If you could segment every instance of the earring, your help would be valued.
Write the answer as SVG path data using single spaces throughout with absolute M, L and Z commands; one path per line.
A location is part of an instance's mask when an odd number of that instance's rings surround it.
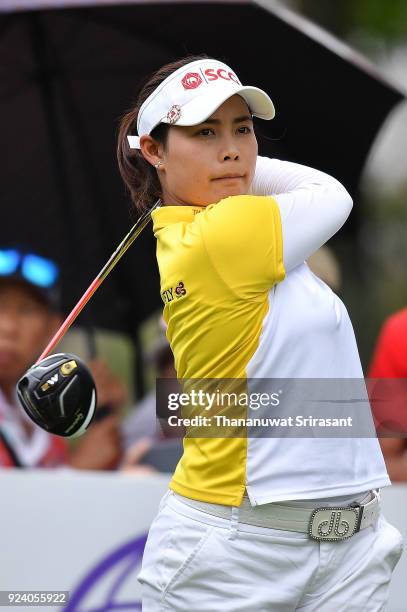
M 161 160 L 160 162 L 159 160 L 155 165 L 154 163 L 154 167 L 157 169 L 159 169 L 159 168 L 162 164 Z

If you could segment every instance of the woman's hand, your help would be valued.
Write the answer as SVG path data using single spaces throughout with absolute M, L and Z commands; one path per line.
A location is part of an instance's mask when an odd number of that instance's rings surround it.
M 142 438 L 129 448 L 126 452 L 120 469 L 125 472 L 136 474 L 150 474 L 158 472 L 154 467 L 145 464 L 141 465 L 139 463 L 146 453 L 150 450 L 153 445 L 153 441 L 149 438 Z
M 120 421 L 118 415 L 110 415 L 102 420 L 91 424 L 88 430 L 70 453 L 70 458 L 68 464 L 72 467 L 77 469 L 94 470 L 112 470 L 117 468 L 123 455 L 121 438 L 119 425 Z
M 98 406 L 109 406 L 117 413 L 119 412 L 127 400 L 128 394 L 125 386 L 121 380 L 112 372 L 105 361 L 101 359 L 93 359 L 87 363 L 95 382 L 97 393 Z

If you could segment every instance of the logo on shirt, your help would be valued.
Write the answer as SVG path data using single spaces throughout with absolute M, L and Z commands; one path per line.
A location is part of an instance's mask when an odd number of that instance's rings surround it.
M 171 302 L 175 299 L 178 299 L 184 296 L 187 292 L 185 287 L 184 282 L 180 281 L 176 287 L 172 287 L 166 290 L 164 290 L 161 294 L 164 304 L 167 304 Z
M 182 297 L 180 296 L 186 295 L 186 290 L 183 282 L 179 282 L 179 283 L 175 289 L 175 293 L 177 297 Z

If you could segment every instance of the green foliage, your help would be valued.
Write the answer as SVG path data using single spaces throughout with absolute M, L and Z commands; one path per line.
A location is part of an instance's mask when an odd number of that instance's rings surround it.
M 358 290 L 357 284 L 352 287 L 351 296 L 355 309 L 354 324 L 361 333 L 361 352 L 366 366 L 379 330 L 385 319 L 391 314 L 407 306 L 407 252 L 405 247 L 407 231 L 407 192 L 401 192 L 393 197 L 375 199 L 372 194 L 367 194 L 359 204 L 363 209 L 364 220 L 359 233 L 358 256 L 362 262 L 360 282 L 364 291 Z M 353 275 L 352 281 L 356 281 Z
M 407 182 L 405 188 L 392 196 L 375 197 L 374 192 L 364 194 L 354 205 L 362 208 L 360 233 L 352 243 L 344 234 L 335 244 L 335 250 L 343 269 L 343 285 L 341 293 L 353 321 L 364 368 L 368 366 L 380 327 L 389 315 L 407 305 Z M 351 45 L 374 57 L 376 44 L 380 49 L 383 44 L 390 48 L 407 39 L 407 0 L 297 0 L 297 9 L 309 18 L 342 39 L 351 39 Z
M 354 30 L 361 30 L 372 36 L 389 40 L 407 38 L 407 0 L 297 0 L 298 9 L 311 19 L 325 27 L 340 37 L 345 37 Z
M 350 26 L 369 30 L 371 34 L 390 39 L 407 37 L 407 4 L 406 0 L 347 0 L 342 4 L 347 5 L 345 9 L 347 13 Z

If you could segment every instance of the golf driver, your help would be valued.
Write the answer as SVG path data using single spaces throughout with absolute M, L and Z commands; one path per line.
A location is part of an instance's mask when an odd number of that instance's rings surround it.
M 91 373 L 84 363 L 76 355 L 61 353 L 48 356 L 65 334 L 85 306 L 119 260 L 150 221 L 152 211 L 159 207 L 161 202 L 157 200 L 151 209 L 144 213 L 121 242 L 97 276 L 85 292 L 44 350 L 37 361 L 17 383 L 17 395 L 22 406 L 30 418 L 38 425 L 50 433 L 71 438 L 81 436 L 90 425 L 96 409 L 96 389 Z

